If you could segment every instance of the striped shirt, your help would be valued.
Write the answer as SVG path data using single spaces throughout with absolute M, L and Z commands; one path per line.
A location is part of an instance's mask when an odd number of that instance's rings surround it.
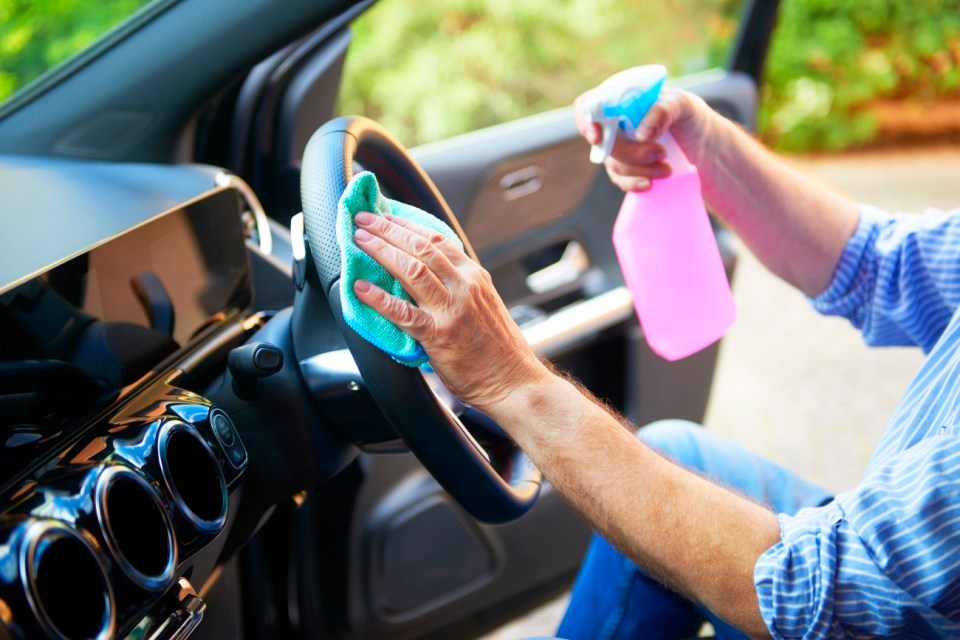
M 858 487 L 840 495 L 823 507 L 805 509 L 793 516 L 780 515 L 781 540 L 762 555 L 755 568 L 754 577 L 763 617 L 775 638 L 960 637 L 960 311 L 960 212 L 927 211 L 924 215 L 891 215 L 864 205 L 859 226 L 843 252 L 831 285 L 811 302 L 820 313 L 847 317 L 871 345 L 915 345 L 929 354 L 894 413 Z

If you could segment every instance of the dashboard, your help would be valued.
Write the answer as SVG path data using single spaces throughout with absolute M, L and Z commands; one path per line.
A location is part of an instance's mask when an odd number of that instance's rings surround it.
M 0 241 L 0 599 L 0 637 L 105 638 L 117 637 L 176 638 L 187 636 L 204 616 L 203 588 L 215 579 L 219 561 L 251 533 L 249 528 L 231 539 L 242 482 L 250 463 L 248 449 L 229 412 L 204 393 L 222 387 L 227 355 L 268 322 L 270 314 L 255 311 L 251 258 L 270 231 L 255 214 L 258 205 L 236 180 L 208 167 L 164 167 L 0 158 L 0 192 L 5 194 L 7 232 Z
M 199 165 L 160 166 L 0 156 L 0 186 L 5 212 L 0 240 L 0 637 L 185 639 L 205 616 L 217 624 L 202 626 L 227 635 L 236 607 L 210 606 L 237 567 L 236 554 L 274 514 L 303 505 L 306 490 L 339 475 L 363 450 L 373 453 L 407 451 L 366 385 L 328 301 L 305 266 L 305 243 L 267 220 L 248 186 L 218 168 Z M 520 323 L 531 346 L 544 357 L 554 357 L 633 316 L 629 293 L 618 287 Z M 418 388 L 452 412 L 465 410 L 426 377 Z M 471 436 L 502 444 L 502 433 L 475 419 Z M 384 541 L 402 535 L 401 519 L 385 521 Z M 415 494 L 413 512 L 422 510 Z

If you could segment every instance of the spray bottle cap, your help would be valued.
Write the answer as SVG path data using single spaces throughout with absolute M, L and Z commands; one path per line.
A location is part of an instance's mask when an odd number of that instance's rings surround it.
M 610 77 L 590 92 L 586 100 L 585 109 L 589 120 L 600 124 L 602 128 L 602 138 L 599 144 L 592 146 L 590 157 L 590 162 L 601 164 L 609 155 L 613 147 L 618 128 L 623 130 L 628 136 L 633 136 L 640 122 L 657 99 L 667 76 L 667 69 L 661 65 L 644 65 L 622 71 Z

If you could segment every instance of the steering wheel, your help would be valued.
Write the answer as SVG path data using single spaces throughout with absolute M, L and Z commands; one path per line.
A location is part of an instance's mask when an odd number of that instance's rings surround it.
M 339 200 L 353 174 L 355 161 L 376 175 L 381 185 L 392 195 L 441 219 L 457 233 L 471 259 L 478 259 L 459 224 L 436 186 L 408 153 L 381 125 L 361 117 L 343 117 L 330 121 L 312 135 L 302 161 L 301 188 L 305 231 L 315 273 L 367 389 L 392 427 L 441 486 L 474 517 L 487 523 L 502 523 L 519 517 L 533 505 L 539 494 L 541 473 L 516 446 L 507 441 L 486 451 L 468 431 L 459 417 L 437 397 L 420 370 L 402 365 L 355 333 L 343 318 L 340 296 L 341 253 L 336 240 L 335 225 Z

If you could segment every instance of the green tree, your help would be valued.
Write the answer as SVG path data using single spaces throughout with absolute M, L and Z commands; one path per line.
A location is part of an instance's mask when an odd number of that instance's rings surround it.
M 81 0 L 0 0 L 0 102 L 39 76 L 84 48 L 113 26 L 148 2 L 150 0 L 100 0 L 96 2 L 85 2 Z
M 380 120 L 408 144 L 419 144 L 569 104 L 575 96 L 621 68 L 659 61 L 676 76 L 723 64 L 734 39 L 742 0 L 676 0 L 669 2 L 630 0 L 382 0 L 356 22 L 340 99 L 340 112 L 362 113 Z M 860 0 L 848 4 L 821 0 L 783 0 L 762 86 L 759 131 L 770 144 L 782 150 L 839 149 L 872 143 L 878 131 L 873 108 L 878 101 L 907 100 L 924 103 L 960 99 L 960 0 Z M 150 0 L 0 0 L 0 101 L 83 48 Z
M 675 75 L 723 64 L 737 27 L 740 2 L 728 0 L 679 0 L 668 4 L 625 0 L 530 0 L 520 3 L 509 0 L 384 0 L 357 22 L 340 109 L 375 116 L 410 144 L 429 141 L 567 104 L 580 92 L 619 69 L 646 62 L 664 62 Z M 779 22 L 767 60 L 766 83 L 762 86 L 759 131 L 770 144 L 782 150 L 832 150 L 871 143 L 878 132 L 872 108 L 879 100 L 938 101 L 960 98 L 960 0 L 862 0 L 840 3 L 824 0 L 782 0 Z
M 623 68 L 647 62 L 661 62 L 677 75 L 721 64 L 735 31 L 740 0 L 680 0 L 664 4 L 637 0 L 491 0 L 383 0 L 354 24 L 354 35 L 340 98 L 340 113 L 361 113 L 378 119 L 408 145 L 427 142 L 569 104 L 576 95 L 601 79 Z
M 848 3 L 837 3 L 824 0 L 784 0 L 780 10 L 779 24 L 769 53 L 759 128 L 768 142 L 783 150 L 839 149 L 871 143 L 877 134 L 877 123 L 870 106 L 880 100 L 910 100 L 926 102 L 960 97 L 960 3 L 956 0 L 922 0 L 911 2 L 892 0 L 860 0 Z

